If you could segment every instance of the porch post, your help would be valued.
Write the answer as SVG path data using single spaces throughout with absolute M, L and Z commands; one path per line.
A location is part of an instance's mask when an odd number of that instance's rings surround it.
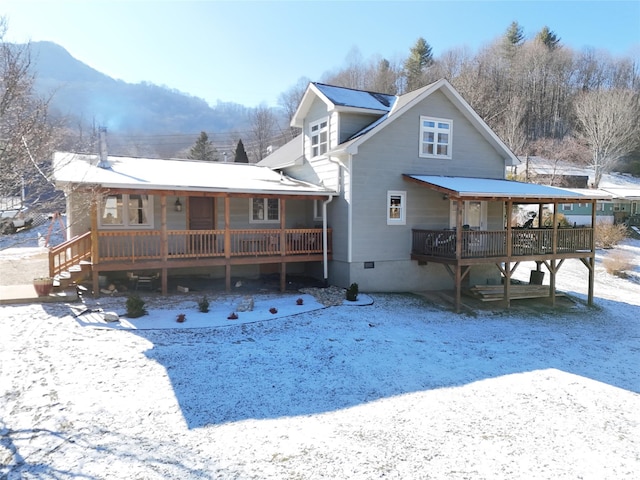
M 558 227 L 557 218 L 558 202 L 554 199 L 553 208 L 552 222 L 553 228 L 552 235 L 553 243 L 552 241 L 553 247 L 552 248 L 553 258 L 549 263 L 548 268 L 550 272 L 550 290 L 549 295 L 551 299 L 552 306 L 555 306 L 556 298 L 555 300 L 556 280 L 556 262 L 558 246 Z
M 464 233 L 462 227 L 462 212 L 463 204 L 462 200 L 458 198 L 456 201 L 457 203 L 456 218 L 456 259 L 455 282 L 456 312 L 456 313 L 460 313 L 461 307 L 461 297 L 462 279 L 461 266 L 460 264 L 462 256 L 462 237 Z
M 280 201 L 280 250 L 281 257 L 280 274 L 280 288 L 281 292 L 285 292 L 286 288 L 286 263 L 284 260 L 286 253 L 286 234 L 285 230 L 286 224 L 286 202 L 285 198 L 281 198 Z
M 225 287 L 227 292 L 231 292 L 231 265 L 230 261 L 231 257 L 231 243 L 230 220 L 230 199 L 229 195 L 225 195 L 224 200 L 224 242 L 225 264 Z
M 512 270 L 511 265 L 511 258 L 513 254 L 513 238 L 512 221 L 513 201 L 509 198 L 506 203 L 507 212 L 506 213 L 506 233 L 505 242 L 507 259 L 504 265 L 504 279 L 503 294 L 506 308 L 510 308 L 510 301 L 511 279 Z
M 595 240 L 596 218 L 596 201 L 594 198 L 591 203 L 592 203 L 592 213 L 591 224 L 592 228 L 591 233 L 591 245 L 589 259 L 590 269 L 589 267 L 588 290 L 588 305 L 591 306 L 593 305 L 594 290 L 594 281 L 595 259 Z
M 99 246 L 98 223 L 98 202 L 97 197 L 100 193 L 94 193 L 91 202 L 91 258 L 92 284 L 93 296 L 97 298 L 99 291 L 99 272 L 98 268 L 99 264 Z
M 161 279 L 161 291 L 162 295 L 167 295 L 168 291 L 168 273 L 167 269 L 168 251 L 167 217 L 167 199 L 164 193 L 160 195 L 161 211 L 161 256 L 162 260 Z

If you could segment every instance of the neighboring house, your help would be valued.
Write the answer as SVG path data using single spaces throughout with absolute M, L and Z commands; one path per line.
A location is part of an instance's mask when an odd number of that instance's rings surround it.
M 57 152 L 54 156 L 55 183 L 66 194 L 69 241 L 51 249 L 50 274 L 57 275 L 81 264 L 91 272 L 94 293 L 98 293 L 100 277 L 130 279 L 139 284 L 141 277 L 147 286 L 155 277 L 163 293 L 168 293 L 168 277 L 178 275 L 205 275 L 210 278 L 225 278 L 227 289 L 231 287 L 231 278 L 279 272 L 283 290 L 287 273 L 313 274 L 320 277 L 331 254 L 331 233 L 322 222 L 322 209 L 335 193 L 329 188 L 294 179 L 265 167 L 247 164 L 137 158 L 107 156 L 104 150 L 100 156 Z
M 514 173 L 525 174 L 532 182 L 557 186 L 566 187 L 570 190 L 599 197 L 596 209 L 597 222 L 618 224 L 627 222 L 630 217 L 640 215 L 640 179 L 627 174 L 613 173 L 607 173 L 602 176 L 598 189 L 587 188 L 592 184 L 593 173 L 591 169 L 568 163 L 534 156 L 520 158 L 521 164 Z M 560 207 L 560 213 L 566 216 L 568 222 L 580 225 L 588 225 L 590 217 L 590 204 L 567 204 Z
M 314 83 L 310 84 L 292 120 L 292 126 L 303 129 L 301 135 L 259 163 L 284 172 L 293 177 L 326 186 L 339 193 L 328 205 L 327 220 L 333 231 L 333 254 L 329 266 L 329 283 L 346 286 L 356 282 L 363 291 L 412 291 L 455 288 L 457 309 L 463 284 L 500 284 L 502 276 L 509 279 L 519 261 L 535 260 L 551 269 L 552 285 L 559 265 L 564 258 L 581 258 L 587 267 L 592 285 L 594 251 L 592 227 L 560 232 L 556 227 L 523 232 L 514 229 L 506 216 L 518 204 L 554 206 L 566 203 L 595 203 L 595 197 L 556 188 L 504 180 L 506 167 L 519 163 L 515 156 L 445 79 L 405 95 L 392 96 Z M 504 292 L 510 288 L 507 280 Z
M 529 260 L 548 268 L 551 286 L 545 295 L 555 301 L 555 275 L 565 259 L 580 259 L 588 269 L 589 299 L 592 303 L 595 254 L 592 224 L 583 228 L 559 229 L 555 220 L 550 228 L 515 229 L 510 215 L 521 205 L 537 208 L 540 215 L 547 204 L 556 213 L 560 204 L 596 203 L 596 197 L 558 188 L 504 180 L 506 167 L 519 163 L 516 157 L 445 79 L 398 97 L 311 82 L 291 123 L 303 133 L 255 165 L 228 164 L 56 154 L 56 183 L 67 192 L 71 240 L 52 251 L 52 274 L 82 258 L 90 262 L 94 288 L 97 292 L 100 272 L 159 271 L 163 292 L 167 291 L 168 277 L 176 273 L 224 276 L 229 289 L 232 274 L 257 274 L 277 266 L 284 289 L 284 274 L 292 269 L 323 278 L 329 283 L 345 287 L 357 282 L 361 291 L 397 292 L 454 289 L 456 310 L 460 311 L 462 287 L 491 284 L 501 290 L 507 305 L 514 297 L 511 276 L 520 263 Z

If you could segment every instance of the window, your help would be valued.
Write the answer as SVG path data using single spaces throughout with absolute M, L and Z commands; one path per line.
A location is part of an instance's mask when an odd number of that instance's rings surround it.
M 564 203 L 566 204 L 562 204 L 561 210 L 564 211 L 572 211 L 573 209 L 573 204 L 568 204 Z
M 104 196 L 101 203 L 99 222 L 101 227 L 139 228 L 143 227 L 152 228 L 153 210 L 152 196 L 136 194 L 116 194 Z
M 314 157 L 325 154 L 328 149 L 328 122 L 326 119 L 321 121 L 317 122 L 310 125 L 311 149 L 311 156 Z
M 420 141 L 420 157 L 447 158 L 451 158 L 452 122 L 453 121 L 421 116 Z
M 313 201 L 314 217 L 314 221 L 321 221 L 323 218 L 323 210 L 322 206 L 323 202 L 322 200 L 317 199 Z
M 279 213 L 280 209 L 279 199 L 265 198 L 252 198 L 250 204 L 250 223 L 273 223 L 281 221 Z
M 406 192 L 402 191 L 387 191 L 387 225 L 406 225 Z

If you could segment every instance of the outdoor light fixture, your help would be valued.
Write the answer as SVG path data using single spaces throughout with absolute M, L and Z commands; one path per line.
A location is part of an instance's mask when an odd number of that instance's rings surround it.
M 182 205 L 178 196 L 174 205 L 175 205 L 175 211 L 177 212 L 181 212 L 182 210 Z

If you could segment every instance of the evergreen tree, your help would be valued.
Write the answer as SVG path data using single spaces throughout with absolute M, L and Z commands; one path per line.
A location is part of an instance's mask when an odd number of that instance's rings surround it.
M 243 144 L 241 138 L 238 142 L 235 152 L 235 156 L 234 161 L 236 163 L 249 163 L 248 157 Z
M 189 159 L 197 160 L 214 161 L 218 161 L 217 151 L 214 147 L 211 141 L 209 141 L 208 136 L 206 132 L 202 131 L 199 137 L 196 141 L 193 147 L 192 147 L 188 156 Z
M 423 74 L 428 67 L 433 64 L 433 58 L 432 47 L 428 44 L 424 38 L 420 37 L 416 42 L 416 44 L 410 50 L 410 55 L 405 62 L 404 66 L 406 82 L 406 92 L 412 91 L 424 86 Z
M 536 40 L 540 42 L 546 46 L 549 50 L 553 50 L 557 48 L 560 41 L 560 38 L 552 31 L 546 26 L 536 35 Z
M 505 33 L 504 40 L 510 45 L 514 46 L 518 46 L 522 44 L 524 40 L 524 36 L 522 27 L 514 20 L 510 25 Z

